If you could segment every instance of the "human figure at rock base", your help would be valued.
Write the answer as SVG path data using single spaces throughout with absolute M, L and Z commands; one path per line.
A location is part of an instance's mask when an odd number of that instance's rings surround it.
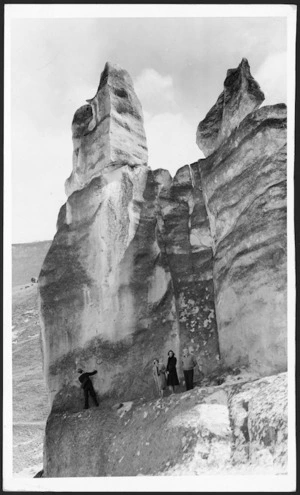
M 182 364 L 184 375 L 185 382 L 186 386 L 186 390 L 190 390 L 193 389 L 193 385 L 194 369 L 196 365 L 197 367 L 197 362 L 194 356 L 195 355 L 190 354 L 188 349 L 186 347 L 184 350 L 183 348 Z
M 176 367 L 177 359 L 174 353 L 171 349 L 168 353 L 168 361 L 166 369 L 167 380 L 167 384 L 172 392 L 173 393 L 175 393 L 175 386 L 179 385 L 179 382 Z
M 164 364 L 159 361 L 159 359 L 155 358 L 153 362 L 153 369 L 152 369 L 154 380 L 161 398 L 163 398 L 163 392 L 166 387 L 166 378 L 165 374 L 166 368 Z
M 92 372 L 84 372 L 80 367 L 77 372 L 80 373 L 79 380 L 81 384 L 81 388 L 82 388 L 84 392 L 85 404 L 85 409 L 89 409 L 89 395 L 91 396 L 96 406 L 99 406 L 95 390 L 94 389 L 92 382 L 89 377 L 94 375 L 97 373 L 97 369 Z

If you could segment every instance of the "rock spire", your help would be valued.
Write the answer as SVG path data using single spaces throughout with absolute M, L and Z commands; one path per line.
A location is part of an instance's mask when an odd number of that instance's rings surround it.
M 224 88 L 213 107 L 209 111 L 204 119 L 199 123 L 196 136 L 196 141 L 198 146 L 206 157 L 214 152 L 248 114 L 259 107 L 264 99 L 264 95 L 259 86 L 251 74 L 249 64 L 246 58 L 243 58 L 241 62 L 237 68 L 228 70 L 226 78 L 224 82 Z
M 88 104 L 81 107 L 75 113 L 72 124 L 73 150 L 73 170 L 65 185 L 66 195 L 70 196 L 74 191 L 82 189 L 94 178 L 100 175 L 104 169 L 116 169 L 126 165 L 134 167 L 147 165 L 147 149 L 146 138 L 143 123 L 143 117 L 141 105 L 135 93 L 130 75 L 118 65 L 107 62 L 101 76 L 97 92 L 94 98 L 87 100 Z

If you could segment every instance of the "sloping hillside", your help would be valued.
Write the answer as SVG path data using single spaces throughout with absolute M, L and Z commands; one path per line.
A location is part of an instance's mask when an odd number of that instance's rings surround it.
M 51 244 L 52 241 L 42 241 L 38 242 L 17 244 L 13 244 L 12 249 L 12 286 L 15 287 L 24 284 L 30 283 L 32 277 L 38 277 L 42 264 Z
M 13 361 L 13 469 L 15 476 L 33 476 L 42 468 L 43 446 L 43 441 L 46 418 L 49 413 L 48 398 L 42 370 L 42 356 L 40 338 L 40 328 L 37 299 L 37 284 L 29 284 L 13 288 L 12 312 L 13 310 L 12 323 Z

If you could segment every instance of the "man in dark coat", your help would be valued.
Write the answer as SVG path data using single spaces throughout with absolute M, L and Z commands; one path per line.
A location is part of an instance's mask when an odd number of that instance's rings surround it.
M 92 371 L 94 372 L 85 372 L 81 369 L 78 369 L 78 373 L 80 373 L 79 380 L 81 384 L 81 388 L 83 388 L 85 400 L 85 409 L 89 409 L 89 393 L 92 398 L 96 406 L 100 406 L 99 405 L 94 388 L 92 382 L 89 377 L 96 374 L 97 370 Z

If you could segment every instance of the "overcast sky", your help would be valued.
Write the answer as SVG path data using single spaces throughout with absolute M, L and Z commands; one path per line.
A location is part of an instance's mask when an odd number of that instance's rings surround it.
M 248 59 L 252 74 L 259 83 L 266 96 L 265 104 L 286 102 L 286 18 L 217 18 L 53 19 L 15 19 L 11 21 L 11 110 L 12 170 L 12 243 L 53 239 L 59 207 L 65 202 L 64 181 L 71 173 L 72 159 L 71 121 L 77 108 L 94 96 L 106 61 L 117 63 L 127 70 L 134 80 L 135 89 L 143 107 L 149 154 L 149 165 L 153 168 L 168 168 L 173 176 L 179 167 L 203 157 L 195 142 L 196 128 L 222 91 L 227 69 L 237 67 L 243 56 Z

